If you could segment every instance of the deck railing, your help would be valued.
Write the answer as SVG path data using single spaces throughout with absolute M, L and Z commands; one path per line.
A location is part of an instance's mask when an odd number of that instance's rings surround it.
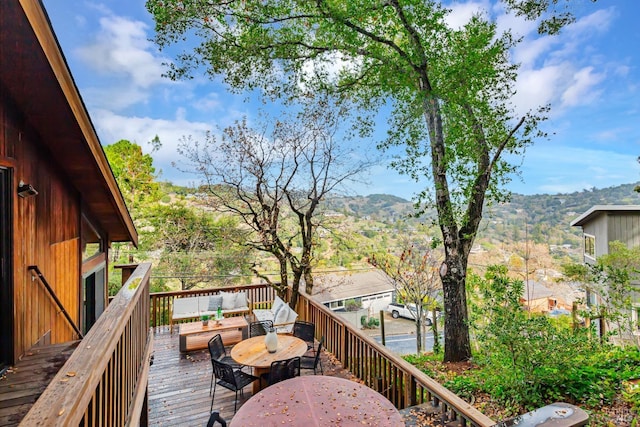
M 326 348 L 349 370 L 371 388 L 384 395 L 400 410 L 414 405 L 427 403 L 433 406 L 444 425 L 456 420 L 459 425 L 485 427 L 493 426 L 497 423 L 485 415 L 416 368 L 367 336 L 323 305 L 309 299 L 302 293 L 296 309 L 300 320 L 312 321 L 316 326 L 316 338 L 324 336 Z M 177 296 L 189 296 L 215 294 L 219 289 L 199 290 L 156 293 L 151 294 L 151 324 L 157 328 L 168 324 L 168 317 L 173 298 Z M 253 306 L 268 307 L 275 296 L 274 289 L 265 284 L 260 285 L 240 286 L 232 289 L 246 290 Z
M 100 425 L 111 426 L 147 424 L 147 386 L 152 342 L 149 325 L 149 281 L 151 264 L 146 263 L 131 267 L 122 277 L 128 277 L 122 288 L 86 335 L 77 348 L 22 421 L 20 425 L 29 426 L 42 425 L 87 426 Z
M 326 348 L 341 362 L 343 366 L 367 385 L 385 396 L 400 410 L 414 405 L 428 403 L 438 410 L 440 420 L 444 425 L 454 421 L 463 426 L 474 426 L 485 427 L 494 426 L 496 422 L 444 387 L 412 365 L 372 339 L 344 319 L 336 315 L 324 305 L 311 300 L 302 294 L 297 307 L 300 317 L 316 324 L 316 337 L 324 336 Z

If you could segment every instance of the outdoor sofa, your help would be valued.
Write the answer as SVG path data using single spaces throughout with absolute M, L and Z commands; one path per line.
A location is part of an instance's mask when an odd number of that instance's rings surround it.
M 220 291 L 219 293 L 212 295 L 196 296 L 176 298 L 173 299 L 172 309 L 170 319 L 170 330 L 173 331 L 173 323 L 180 320 L 197 319 L 205 315 L 213 317 L 217 314 L 218 307 L 221 307 L 223 316 L 249 314 L 251 311 L 251 301 L 249 300 L 245 291 L 233 292 Z

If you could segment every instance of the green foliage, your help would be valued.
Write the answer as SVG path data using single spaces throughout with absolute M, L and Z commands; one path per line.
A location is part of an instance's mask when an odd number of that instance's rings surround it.
M 350 299 L 346 301 L 345 302 L 345 310 L 348 311 L 357 311 L 362 308 L 362 306 L 361 302 L 354 299 Z
M 380 326 L 380 322 L 378 318 L 373 317 L 369 317 L 365 315 L 362 315 L 360 321 L 362 326 L 367 329 L 372 329 L 376 328 Z
M 510 194 L 502 188 L 517 169 L 517 158 L 534 139 L 544 136 L 537 124 L 546 117 L 547 106 L 520 116 L 514 109 L 510 99 L 514 96 L 518 66 L 510 62 L 510 52 L 520 40 L 507 31 L 499 35 L 496 24 L 482 15 L 474 15 L 463 28 L 454 29 L 447 23 L 448 9 L 439 2 L 412 1 L 388 3 L 382 6 L 376 2 L 325 2 L 262 0 L 235 2 L 194 2 L 147 0 L 146 7 L 155 19 L 156 43 L 162 48 L 184 41 L 187 47 L 172 64 L 169 76 L 175 79 L 189 77 L 193 71 L 205 66 L 212 77 L 220 75 L 231 88 L 239 91 L 261 88 L 268 97 L 297 101 L 328 91 L 355 102 L 360 111 L 360 136 L 373 133 L 375 113 L 391 105 L 386 140 L 379 143 L 381 150 L 400 145 L 405 154 L 395 158 L 391 166 L 417 181 L 431 181 L 417 197 L 416 206 L 431 200 L 433 190 L 437 189 L 438 221 L 445 241 L 448 265 L 467 267 L 468 253 L 479 226 L 485 201 L 506 201 Z M 457 325 L 445 331 L 447 360 L 462 360 L 470 357 L 468 325 L 459 288 L 464 286 L 465 272 L 455 268 L 444 273 L 445 303 L 451 313 L 450 323 Z M 507 5 L 530 19 L 544 18 L 546 33 L 555 34 L 570 21 L 571 14 L 556 15 L 548 1 L 510 1 Z M 333 72 L 338 63 L 348 64 Z
M 153 163 L 153 157 L 149 154 L 143 154 L 141 146 L 126 140 L 121 140 L 113 144 L 105 146 L 104 150 L 119 187 L 121 191 L 134 220 L 141 215 L 140 208 L 150 202 L 156 201 L 161 197 L 158 184 L 156 181 L 156 172 Z
M 637 329 L 637 325 L 630 313 L 633 308 L 633 296 L 634 288 L 631 280 L 638 280 L 640 271 L 640 247 L 627 248 L 621 241 L 610 242 L 609 253 L 598 257 L 596 265 L 570 264 L 563 266 L 564 273 L 570 278 L 584 283 L 586 288 L 599 297 L 600 302 L 597 307 L 589 307 L 590 311 L 585 312 L 582 316 L 601 317 L 607 320 L 614 328 L 611 333 L 624 340 L 638 343 L 632 333 Z
M 634 347 L 625 348 L 602 345 L 584 328 L 574 331 L 569 323 L 525 312 L 521 307 L 518 298 L 522 289 L 522 283 L 508 278 L 506 268 L 502 266 L 490 267 L 484 279 L 474 275 L 469 281 L 481 294 L 472 307 L 479 345 L 475 360 L 481 367 L 464 379 L 455 378 L 445 384 L 454 391 L 462 393 L 485 392 L 514 414 L 556 401 L 567 401 L 594 408 L 613 403 L 620 394 L 622 381 L 640 376 L 640 352 Z

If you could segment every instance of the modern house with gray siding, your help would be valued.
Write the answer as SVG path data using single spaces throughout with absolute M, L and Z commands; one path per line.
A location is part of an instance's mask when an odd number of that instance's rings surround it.
M 582 228 L 583 234 L 583 261 L 588 264 L 595 264 L 598 257 L 609 253 L 609 243 L 616 241 L 622 242 L 629 248 L 640 246 L 640 205 L 595 205 L 570 223 L 571 226 L 578 226 Z M 632 295 L 632 309 L 631 313 L 632 321 L 635 326 L 634 335 L 640 336 L 640 281 L 631 281 L 636 288 Z M 587 293 L 587 304 L 598 304 L 597 296 Z
M 619 241 L 626 244 L 628 248 L 640 246 L 640 205 L 595 205 L 570 223 L 571 226 L 580 226 L 583 231 L 583 244 L 584 254 L 583 259 L 585 263 L 594 264 L 597 257 L 608 253 L 610 242 Z

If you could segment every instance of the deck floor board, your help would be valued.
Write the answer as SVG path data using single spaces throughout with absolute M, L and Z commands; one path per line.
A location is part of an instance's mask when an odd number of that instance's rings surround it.
M 208 350 L 193 351 L 185 354 L 179 352 L 179 340 L 177 334 L 171 334 L 167 331 L 155 332 L 154 343 L 154 362 L 150 369 L 149 378 L 149 424 L 153 426 L 205 426 L 210 414 L 211 400 L 210 390 L 212 368 Z M 213 406 L 227 422 L 231 421 L 234 414 L 234 406 L 235 394 L 218 385 Z M 333 362 L 323 352 L 322 359 L 325 374 L 345 376 L 345 370 Z M 238 408 L 252 396 L 251 384 L 243 389 L 243 397 L 238 392 Z M 303 370 L 301 375 L 313 375 L 313 371 Z
M 165 329 L 153 333 L 154 345 L 154 360 L 149 372 L 148 393 L 148 416 L 150 426 L 205 426 L 210 414 L 211 400 L 210 390 L 212 368 L 208 351 L 200 350 L 184 353 L 179 352 L 179 339 L 177 333 L 171 334 Z M 77 342 L 62 344 L 32 349 L 9 371 L 0 380 L 0 425 L 16 427 L 77 346 Z M 218 385 L 213 406 L 227 422 L 231 421 L 234 414 L 234 406 L 235 394 Z M 324 352 L 322 358 L 325 374 L 349 378 L 350 374 Z M 250 384 L 238 396 L 238 408 L 252 396 Z M 313 371 L 303 370 L 302 375 L 312 375 Z
M 79 341 L 65 343 L 32 348 L 10 369 L 0 378 L 0 426 L 17 426 L 35 402 L 75 349 Z

